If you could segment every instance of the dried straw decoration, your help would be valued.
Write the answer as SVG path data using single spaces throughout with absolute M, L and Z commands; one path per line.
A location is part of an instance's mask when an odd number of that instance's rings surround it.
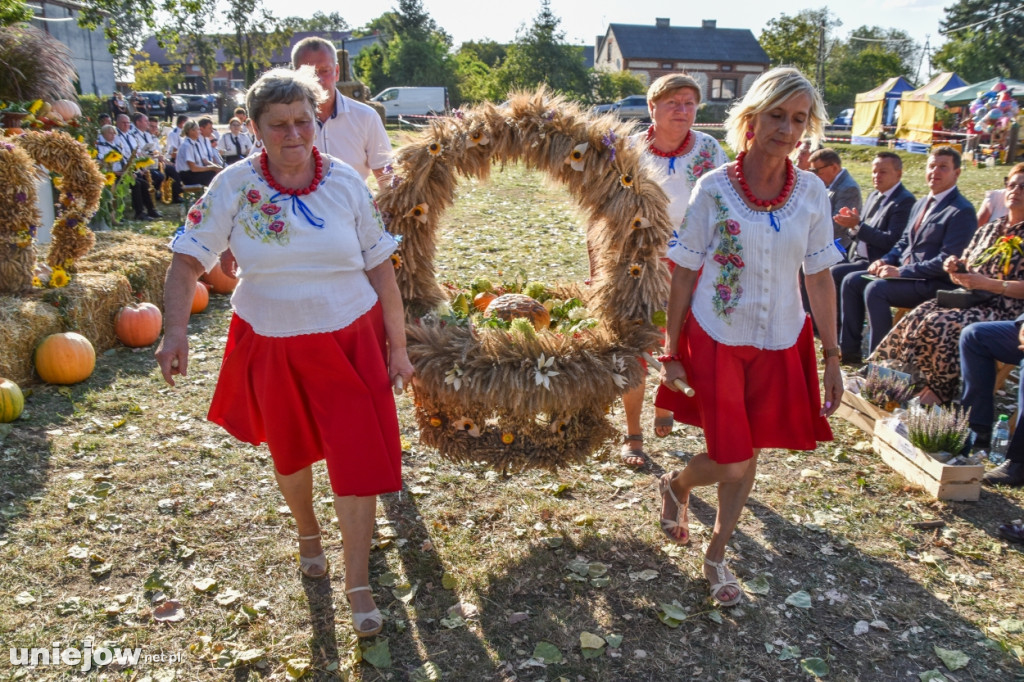
M 667 210 L 668 200 L 643 158 L 643 148 L 629 143 L 632 126 L 612 116 L 594 117 L 545 90 L 515 95 L 505 105 L 484 104 L 434 121 L 429 128 L 398 150 L 388 176 L 383 177 L 377 201 L 391 232 L 402 237 L 395 271 L 411 322 L 408 328 L 409 353 L 418 373 L 413 385 L 422 440 L 457 462 L 487 462 L 500 469 L 538 467 L 551 469 L 582 461 L 617 433 L 605 418 L 611 404 L 623 391 L 643 383 L 644 371 L 638 358 L 644 351 L 660 346 L 661 336 L 651 317 L 666 306 L 669 273 L 661 261 L 671 230 Z M 492 165 L 520 162 L 564 186 L 588 217 L 588 237 L 597 261 L 586 305 L 601 321 L 597 328 L 569 337 L 545 331 L 534 335 L 440 324 L 430 313 L 448 298 L 436 279 L 434 260 L 439 219 L 454 202 L 459 177 L 487 179 Z
M 59 185 L 58 216 L 51 230 L 52 241 L 46 262 L 54 269 L 73 273 L 76 260 L 87 253 L 94 243 L 94 236 L 87 226 L 97 208 L 105 179 L 89 156 L 86 146 L 62 132 L 34 132 L 23 133 L 12 140 L 14 144 L 0 141 L 0 212 L 8 219 L 0 224 L 0 293 L 20 293 L 31 287 L 35 265 L 34 238 L 41 218 L 36 205 L 37 197 L 35 186 L 37 163 L 60 176 Z

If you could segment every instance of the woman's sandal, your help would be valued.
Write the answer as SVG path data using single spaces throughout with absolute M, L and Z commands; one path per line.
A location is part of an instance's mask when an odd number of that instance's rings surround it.
M 671 413 L 669 415 L 663 416 L 656 416 L 653 421 L 653 424 L 656 436 L 660 438 L 665 438 L 672 434 L 672 430 L 674 426 L 674 418 Z M 667 427 L 668 431 L 663 433 L 659 432 L 659 428 L 664 428 Z
M 624 441 L 620 455 L 623 464 L 634 469 L 641 469 L 647 462 L 647 456 L 642 447 L 636 449 L 628 447 L 630 442 L 643 442 L 643 434 L 632 434 L 624 437 Z
M 365 638 L 374 636 L 381 632 L 383 625 L 383 618 L 378 608 L 374 608 L 371 612 L 352 612 L 352 619 L 353 629 L 358 638 Z M 362 591 L 371 591 L 370 586 L 362 586 L 346 590 L 346 595 Z M 367 629 L 361 629 L 360 625 L 365 625 L 368 621 L 373 627 Z
M 715 562 L 705 558 L 704 564 L 715 569 L 716 572 L 717 582 L 711 582 L 710 589 L 712 598 L 722 607 L 732 606 L 739 603 L 743 598 L 743 592 L 735 576 L 727 577 L 729 570 L 724 559 L 720 562 Z M 718 595 L 727 587 L 734 587 L 737 593 L 735 597 L 727 601 L 722 601 Z
M 300 552 L 299 558 L 300 562 L 300 572 L 307 577 L 313 579 L 320 579 L 328 576 L 328 569 L 329 565 L 325 552 L 321 551 L 317 556 L 311 557 L 303 557 Z M 322 534 L 318 533 L 314 535 L 299 536 L 299 541 L 306 540 L 320 539 Z
M 661 531 L 672 541 L 681 545 L 687 545 L 690 541 L 687 508 L 677 498 L 671 486 L 671 482 L 676 476 L 677 472 L 662 474 L 659 480 L 659 489 L 664 507 L 666 501 L 665 497 L 667 494 L 676 506 L 675 516 L 671 517 L 660 517 Z M 683 537 L 678 537 L 672 532 L 681 527 L 684 531 Z

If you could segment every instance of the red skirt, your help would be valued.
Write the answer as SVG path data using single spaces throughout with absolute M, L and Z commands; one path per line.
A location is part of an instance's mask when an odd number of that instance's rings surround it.
M 322 459 L 326 462 L 333 492 L 340 496 L 369 496 L 401 490 L 401 449 L 398 420 L 387 367 L 387 350 L 382 308 L 380 302 L 350 325 L 338 331 L 279 338 L 257 335 L 246 321 L 236 315 L 232 319 L 222 365 L 208 417 L 237 439 L 255 445 L 267 442 L 277 472 L 288 476 Z
M 688 315 L 682 329 L 679 350 L 688 381 L 696 394 L 690 399 L 682 393 L 660 386 L 655 401 L 657 407 L 671 410 L 678 421 L 704 429 L 709 458 L 720 464 L 740 462 L 752 458 L 754 449 L 781 448 L 796 450 L 814 450 L 818 441 L 831 441 L 833 437 L 827 418 L 820 416 L 821 402 L 817 364 L 811 322 L 807 319 L 795 344 L 784 350 L 763 350 L 748 346 L 730 346 L 716 342 L 703 330 L 692 315 Z

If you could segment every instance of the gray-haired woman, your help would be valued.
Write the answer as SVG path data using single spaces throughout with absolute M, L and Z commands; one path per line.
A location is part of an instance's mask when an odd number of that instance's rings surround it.
M 173 385 L 173 375 L 187 372 L 189 306 L 198 276 L 216 264 L 218 254 L 230 246 L 239 264 L 239 282 L 232 297 L 233 315 L 224 357 L 208 418 L 245 443 L 268 443 L 280 489 L 297 523 L 301 572 L 312 579 L 326 576 L 329 570 L 312 501 L 312 463 L 325 459 L 344 545 L 345 582 L 353 613 L 353 626 L 358 636 L 373 636 L 384 625 L 369 588 L 368 563 L 378 494 L 401 490 L 401 452 L 397 415 L 390 385 L 408 384 L 414 371 L 406 353 L 403 307 L 390 258 L 397 244 L 385 230 L 362 178 L 346 165 L 318 152 L 314 146 L 316 105 L 325 97 L 311 69 L 275 69 L 262 76 L 250 89 L 246 102 L 264 151 L 222 171 L 188 214 L 185 231 L 175 239 L 165 294 L 165 335 L 156 354 L 165 379 Z

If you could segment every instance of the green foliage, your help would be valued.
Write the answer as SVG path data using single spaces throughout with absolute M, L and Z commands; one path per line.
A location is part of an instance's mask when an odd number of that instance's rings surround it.
M 28 21 L 34 14 L 22 0 L 0 0 L 0 27 L 10 25 L 21 22 Z
M 134 63 L 134 73 L 135 77 L 134 86 L 136 90 L 151 91 L 174 91 L 184 79 L 180 66 L 172 65 L 166 71 L 159 65 L 142 58 Z
M 792 16 L 783 13 L 779 17 L 771 19 L 759 37 L 759 42 L 768 55 L 773 66 L 787 65 L 796 67 L 806 74 L 814 74 L 817 66 L 821 32 L 824 28 L 826 45 L 832 42 L 830 34 L 833 28 L 838 28 L 841 24 L 828 9 L 823 8 L 819 10 L 803 10 Z
M 500 44 L 494 41 L 485 39 L 480 41 L 469 41 L 462 43 L 459 49 L 459 53 L 471 53 L 480 61 L 490 68 L 494 68 L 498 66 L 503 62 L 507 55 L 507 45 Z
M 969 428 L 967 412 L 956 408 L 952 410 L 943 410 L 937 406 L 930 409 L 912 410 L 907 417 L 908 440 L 915 446 L 928 453 L 946 452 L 954 454 L 958 453 L 966 442 Z
M 956 72 L 969 83 L 998 76 L 1024 80 L 1024 62 L 1020 59 L 1024 51 L 1024 12 L 1017 11 L 986 21 L 1018 4 L 1004 0 L 961 0 L 945 9 L 946 15 L 940 26 L 942 32 L 953 31 L 945 35 L 946 41 L 933 57 L 932 62 L 935 67 Z M 987 22 L 966 30 L 954 30 L 979 22 Z
M 217 69 L 216 54 L 220 40 L 218 36 L 208 33 L 215 15 L 216 5 L 198 0 L 187 0 L 172 11 L 173 20 L 163 27 L 158 34 L 167 49 L 168 55 L 183 63 L 190 63 L 199 66 L 208 90 Z
M 631 95 L 644 94 L 648 88 L 642 79 L 627 71 L 593 71 L 594 83 L 594 102 L 611 102 Z
M 309 31 L 345 31 L 350 28 L 346 20 L 337 12 L 325 13 L 317 10 L 310 18 L 293 16 L 282 19 L 277 22 L 277 26 L 282 30 L 287 30 L 292 32 Z
M 517 33 L 516 41 L 508 48 L 506 60 L 497 72 L 503 90 L 522 89 L 532 90 L 543 84 L 554 91 L 576 99 L 590 100 L 591 94 L 590 78 L 583 62 L 582 48 L 565 43 L 565 33 L 559 29 L 560 19 L 553 14 L 550 8 L 550 0 L 541 0 L 541 10 L 529 28 L 521 28 Z
M 101 29 L 108 41 L 108 49 L 114 57 L 115 67 L 125 67 L 133 62 L 135 52 L 141 47 L 144 37 L 158 27 L 158 17 L 167 15 L 159 14 L 160 9 L 173 14 L 180 0 L 86 0 L 78 21 L 80 26 L 91 29 Z
M 475 52 L 460 50 L 454 57 L 455 76 L 458 84 L 458 99 L 452 102 L 453 106 L 465 103 L 476 103 L 484 101 L 499 101 L 505 98 L 506 92 L 501 87 L 493 72 L 492 68 L 478 58 Z
M 271 65 L 271 56 L 276 52 L 287 48 L 293 34 L 290 29 L 280 27 L 277 20 L 263 5 L 261 0 L 230 0 L 225 20 L 232 31 L 227 37 L 223 45 L 225 55 L 234 61 L 231 66 L 245 74 L 245 82 L 246 88 L 254 82 L 257 70 L 261 71 Z

